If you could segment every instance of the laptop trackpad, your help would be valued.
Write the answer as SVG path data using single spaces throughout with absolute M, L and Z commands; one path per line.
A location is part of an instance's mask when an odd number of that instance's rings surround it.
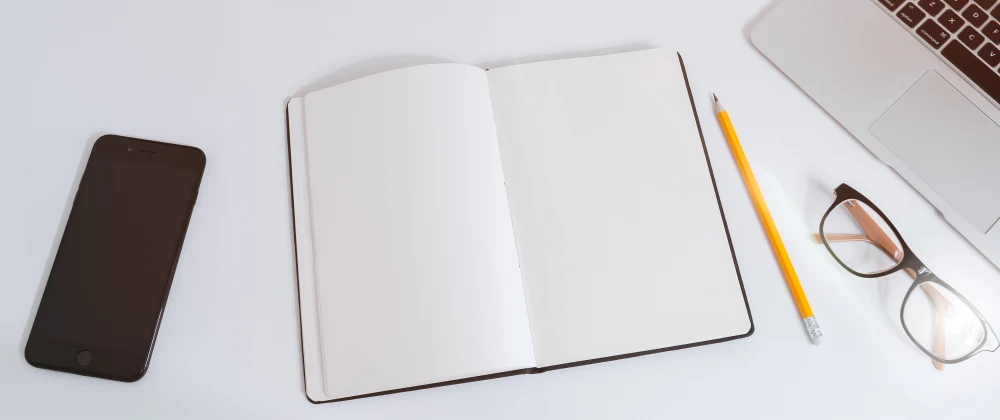
M 935 71 L 929 71 L 914 85 L 884 114 L 870 127 L 870 131 L 925 182 L 980 232 L 987 233 L 1000 217 L 1000 161 L 1000 127 Z

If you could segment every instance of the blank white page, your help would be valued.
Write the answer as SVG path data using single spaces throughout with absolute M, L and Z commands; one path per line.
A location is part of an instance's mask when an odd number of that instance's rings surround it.
M 534 362 L 528 321 L 485 72 L 469 65 L 441 64 L 407 68 L 374 75 L 307 95 L 304 100 L 305 128 L 321 343 L 326 393 L 334 399 L 532 367 Z
M 488 75 L 534 342 L 536 361 L 543 367 L 664 348 L 748 334 L 751 325 L 699 132 L 677 54 L 660 49 L 604 56 L 536 63 L 489 70 Z

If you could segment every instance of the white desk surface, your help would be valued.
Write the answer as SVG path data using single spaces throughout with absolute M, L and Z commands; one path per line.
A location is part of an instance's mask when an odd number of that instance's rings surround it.
M 997 413 L 992 401 L 1000 390 L 1000 354 L 985 353 L 942 372 L 896 331 L 898 308 L 880 310 L 876 283 L 853 277 L 838 267 L 822 246 L 807 241 L 838 184 L 845 181 L 867 195 L 890 216 L 912 248 L 939 275 L 970 298 L 993 324 L 1000 324 L 1000 273 L 955 232 L 912 188 L 868 152 L 752 47 L 746 32 L 771 0 L 445 1 L 96 1 L 5 1 L 0 8 L 0 195 L 0 418 L 315 418 L 338 419 L 415 418 L 425 419 L 574 418 L 989 418 Z M 649 46 L 674 47 L 685 58 L 756 326 L 754 336 L 734 342 L 564 370 L 324 405 L 308 404 L 303 392 L 292 246 L 284 110 L 286 99 L 309 86 L 325 86 L 405 65 L 450 61 L 484 66 L 637 49 Z M 90 143 L 103 132 L 196 145 L 207 153 L 208 165 L 148 374 L 138 383 L 119 383 L 31 368 L 23 359 L 24 344 Z M 820 348 L 810 344 L 711 109 L 710 92 L 717 92 L 729 109 L 828 340 Z

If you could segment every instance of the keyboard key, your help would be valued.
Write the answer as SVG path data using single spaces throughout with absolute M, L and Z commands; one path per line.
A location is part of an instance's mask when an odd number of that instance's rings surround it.
M 897 13 L 897 17 L 901 19 L 905 24 L 911 28 L 915 27 L 926 17 L 926 13 L 921 10 L 913 3 L 908 3 Z
M 991 15 L 995 18 L 999 20 L 1000 20 L 1000 7 L 997 7 L 991 11 Z
M 969 3 L 969 0 L 944 0 L 944 2 L 953 8 L 960 11 L 963 8 Z
M 950 37 L 947 31 L 939 25 L 933 19 L 928 19 L 922 24 L 920 26 L 917 30 L 918 35 L 922 38 L 935 49 L 940 48 Z
M 995 21 L 991 20 L 983 29 L 983 34 L 995 44 L 1000 44 L 1000 25 Z
M 981 46 L 985 39 L 983 35 L 977 31 L 971 28 L 967 27 L 959 33 L 958 38 L 960 40 L 972 50 L 976 50 Z
M 986 93 L 996 101 L 1000 103 L 1000 75 L 981 61 L 978 57 L 958 41 L 951 41 L 941 52 L 945 59 L 947 60 L 963 73 Z
M 957 13 L 949 9 L 943 14 L 937 20 L 947 29 L 954 34 L 956 32 L 964 26 L 965 22 Z
M 973 26 L 977 28 L 981 26 L 985 23 L 988 18 L 987 14 L 980 8 L 975 5 L 970 5 L 961 15 Z
M 945 9 L 945 5 L 942 0 L 919 0 L 918 5 L 924 10 L 931 16 L 934 17 L 938 15 L 941 11 Z
M 983 9 L 988 10 L 996 4 L 998 0 L 972 0 L 974 1 L 983 8 Z
M 907 0 L 879 0 L 881 4 L 882 4 L 891 11 L 895 11 Z
M 987 43 L 978 53 L 979 56 L 991 66 L 995 68 L 1000 65 L 1000 51 L 996 47 L 991 44 Z

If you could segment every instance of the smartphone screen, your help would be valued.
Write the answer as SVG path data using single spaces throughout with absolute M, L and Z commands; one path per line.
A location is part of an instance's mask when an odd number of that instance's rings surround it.
M 25 352 L 28 362 L 36 366 L 126 381 L 137 380 L 145 373 L 187 227 L 197 195 L 205 163 L 203 152 L 195 148 L 114 136 L 104 136 L 96 142 L 78 189 L 34 322 Z

